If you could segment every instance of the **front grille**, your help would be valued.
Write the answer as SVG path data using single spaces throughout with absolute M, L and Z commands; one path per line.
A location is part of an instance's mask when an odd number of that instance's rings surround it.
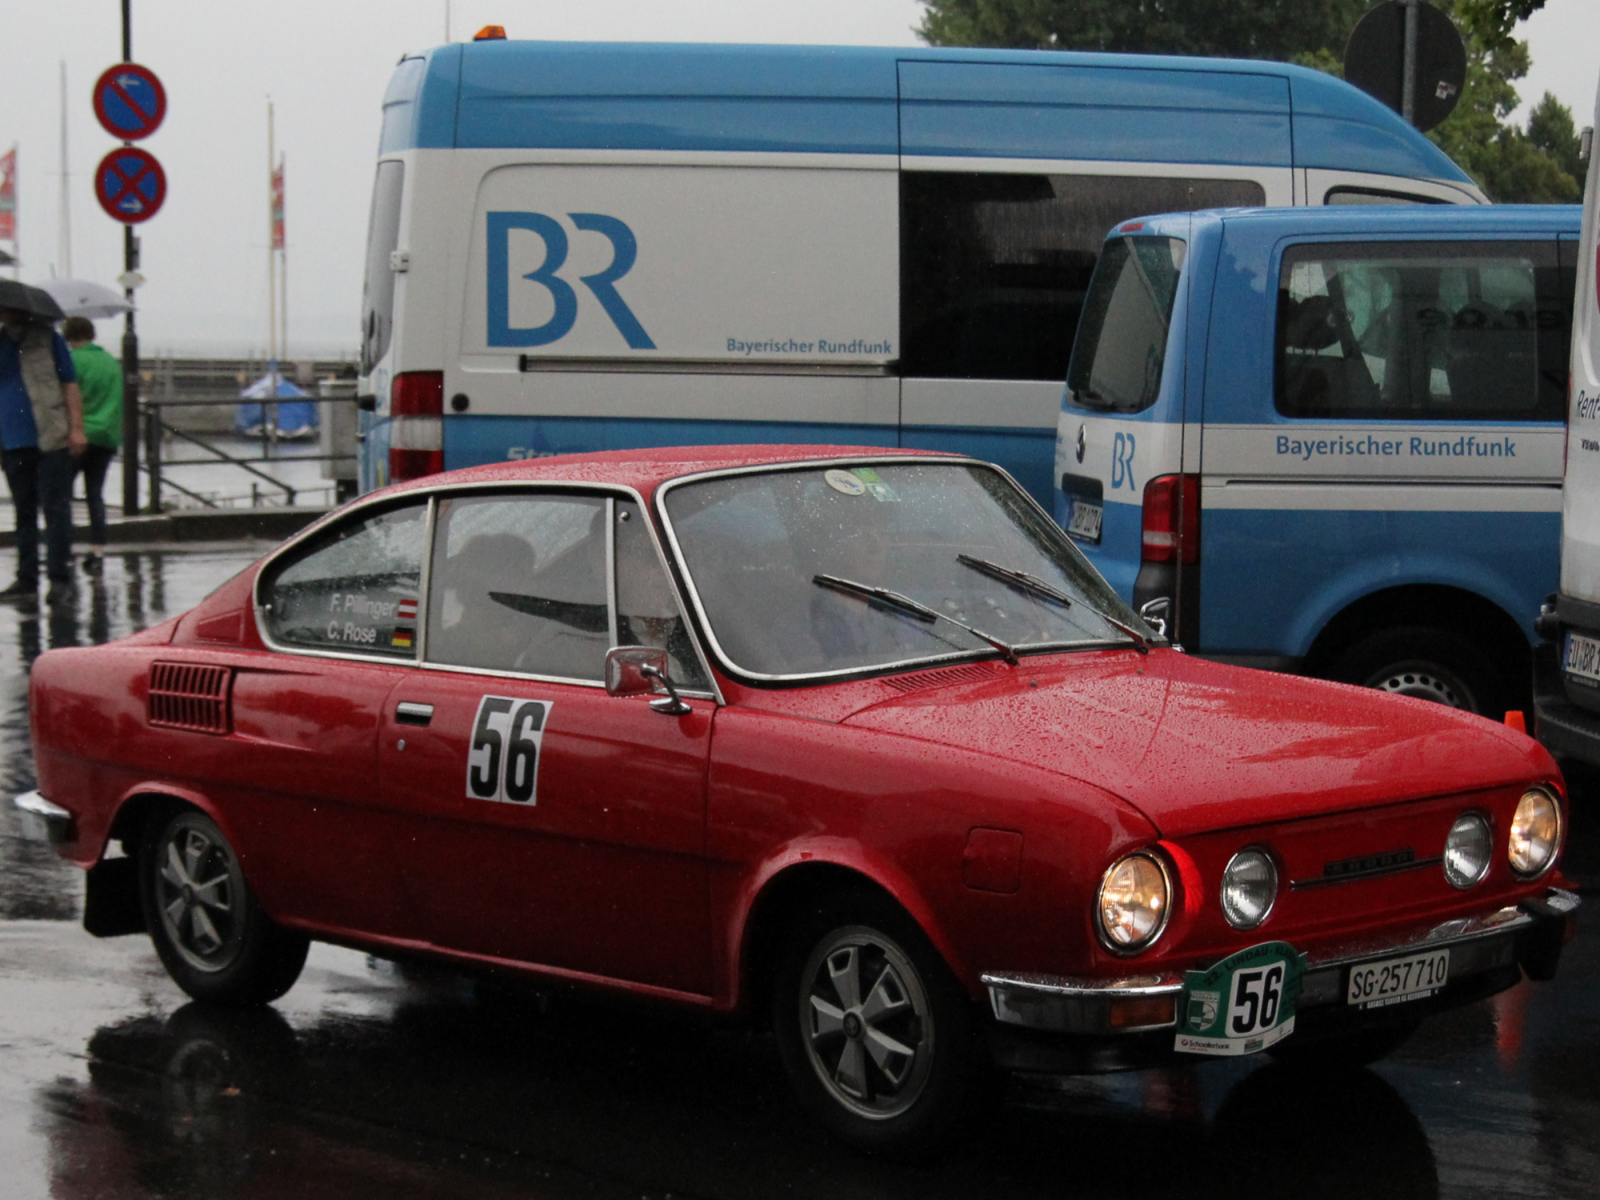
M 214 734 L 227 734 L 230 728 L 230 688 L 232 669 L 228 667 L 157 662 L 152 664 L 148 700 L 148 720 L 151 725 Z

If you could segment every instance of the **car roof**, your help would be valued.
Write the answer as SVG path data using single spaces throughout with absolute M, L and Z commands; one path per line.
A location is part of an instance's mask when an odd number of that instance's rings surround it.
M 523 483 L 548 481 L 618 485 L 632 488 L 647 496 L 661 483 L 707 471 L 841 459 L 963 458 L 935 451 L 848 445 L 772 445 L 659 447 L 555 456 L 472 467 L 432 475 L 385 489 L 385 495 L 444 486 Z
M 1575 233 L 1580 229 L 1582 211 L 1579 205 L 1498 205 L 1398 204 L 1377 206 L 1358 205 L 1281 208 L 1225 208 L 1186 213 L 1167 213 L 1131 218 L 1108 232 L 1108 238 L 1131 232 L 1180 236 L 1195 225 L 1243 226 L 1265 238 L 1301 234 L 1436 234 L 1470 236 L 1500 233 Z

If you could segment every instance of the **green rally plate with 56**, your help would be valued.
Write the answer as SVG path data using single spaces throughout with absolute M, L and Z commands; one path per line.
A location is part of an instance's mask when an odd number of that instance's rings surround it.
M 1225 1056 L 1249 1054 L 1268 1048 L 1294 1032 L 1296 1007 L 1306 960 L 1288 942 L 1265 942 L 1240 951 L 1206 969 L 1186 972 L 1180 1003 L 1175 1050 L 1188 1053 Z

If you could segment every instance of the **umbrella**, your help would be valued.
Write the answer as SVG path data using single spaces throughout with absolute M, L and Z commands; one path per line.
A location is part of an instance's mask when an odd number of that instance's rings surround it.
M 80 316 L 93 319 L 109 318 L 131 311 L 134 307 L 122 294 L 107 286 L 84 280 L 52 278 L 40 284 L 40 288 L 53 298 L 66 316 Z
M 35 317 L 54 322 L 64 319 L 65 315 L 55 300 L 42 289 L 11 280 L 0 279 L 0 308 L 8 308 L 21 310 Z

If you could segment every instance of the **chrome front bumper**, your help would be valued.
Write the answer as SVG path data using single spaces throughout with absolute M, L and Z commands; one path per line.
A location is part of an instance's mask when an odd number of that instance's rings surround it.
M 1451 983 L 1521 961 L 1531 977 L 1546 978 L 1552 973 L 1565 925 L 1581 902 L 1576 894 L 1552 887 L 1545 896 L 1477 917 L 1455 919 L 1434 927 L 1419 938 L 1342 944 L 1333 953 L 1309 959 L 1298 1002 L 1299 1010 L 1342 1003 L 1348 966 L 1429 949 L 1449 948 Z M 1184 986 L 1181 973 L 1167 973 L 1097 980 L 1038 974 L 985 973 L 982 977 L 997 1022 L 1041 1032 L 1098 1036 L 1142 1033 L 1175 1027 L 1178 1000 Z M 1545 942 L 1553 943 L 1549 964 L 1526 961 L 1546 951 Z
M 43 797 L 36 789 L 16 796 L 13 802 L 19 813 L 24 836 L 32 840 L 44 841 L 54 845 L 70 839 L 73 822 L 73 814 Z

